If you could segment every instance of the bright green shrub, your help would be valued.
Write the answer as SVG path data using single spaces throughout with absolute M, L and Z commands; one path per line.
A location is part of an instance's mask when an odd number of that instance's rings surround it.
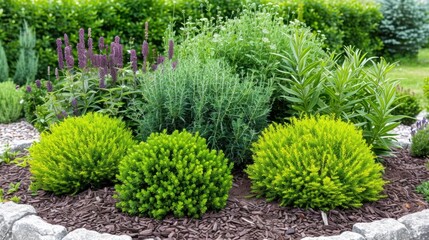
M 401 119 L 401 123 L 406 125 L 410 125 L 414 123 L 416 120 L 415 116 L 416 117 L 420 112 L 422 110 L 420 106 L 419 101 L 415 95 L 411 92 L 409 91 L 405 91 L 402 89 L 398 89 L 398 95 L 393 105 L 395 107 L 392 112 L 392 114 L 397 115 L 401 115 L 405 116 L 405 117 Z
M 16 66 L 14 78 L 13 79 L 15 83 L 22 86 L 23 85 L 34 81 L 37 72 L 38 62 L 38 58 L 35 51 L 36 39 L 36 34 L 31 27 L 28 26 L 27 22 L 25 22 L 19 36 L 20 50 L 18 61 Z
M 117 193 L 116 197 L 119 201 L 116 206 L 123 211 L 132 214 L 146 215 L 160 219 L 171 213 L 176 217 L 182 217 L 187 216 L 195 218 L 201 217 L 208 210 L 218 210 L 225 207 L 229 191 L 232 186 L 232 177 L 231 173 L 232 165 L 224 156 L 222 151 L 208 150 L 205 139 L 197 135 L 193 135 L 185 131 L 181 132 L 176 130 L 171 135 L 167 135 L 165 131 L 161 133 L 154 133 L 150 135 L 146 142 L 142 142 L 133 148 L 125 158 L 120 162 L 117 178 L 121 182 L 114 186 Z
M 31 160 L 29 161 L 30 169 L 34 186 L 41 189 L 54 192 L 55 194 L 76 193 L 90 187 L 96 188 L 113 182 L 118 171 L 118 165 L 120 161 L 126 154 L 129 148 L 135 144 L 132 138 L 131 131 L 127 130 L 124 123 L 118 119 L 110 118 L 98 113 L 90 113 L 81 117 L 73 117 L 67 118 L 62 122 L 51 127 L 51 133 L 45 132 L 41 134 L 40 142 L 33 144 L 29 149 Z
M 381 23 L 379 29 L 379 34 L 384 44 L 383 55 L 390 57 L 417 57 L 418 52 L 427 42 L 429 35 L 428 10 L 427 5 L 421 1 L 415 0 L 383 0 L 381 3 L 381 8 L 384 18 Z
M 268 201 L 279 200 L 281 206 L 290 205 L 298 207 L 313 208 L 328 210 L 338 207 L 348 208 L 353 207 L 360 207 L 364 201 L 375 201 L 382 197 L 381 192 L 385 183 L 382 178 L 383 166 L 375 161 L 375 157 L 368 146 L 362 138 L 362 133 L 352 125 L 326 116 L 304 118 L 303 120 L 291 119 L 291 124 L 274 124 L 265 129 L 261 136 L 253 146 L 253 155 L 254 163 L 248 166 L 246 170 L 252 182 L 252 191 L 259 197 L 266 197 Z
M 0 82 L 4 82 L 8 80 L 9 74 L 9 70 L 7 60 L 7 58 L 2 44 L 0 40 Z
M 10 81 L 0 82 L 0 123 L 8 123 L 16 121 L 20 117 L 22 113 L 22 103 L 24 92 L 20 89 L 16 89 L 16 85 Z
M 425 157 L 429 156 L 429 129 L 427 126 L 425 129 L 419 130 L 412 136 L 411 141 L 411 156 L 416 157 Z
M 240 167 L 250 159 L 250 144 L 257 139 L 258 135 L 267 125 L 271 92 L 271 88 L 258 85 L 250 80 L 241 81 L 222 60 L 207 59 L 205 63 L 194 57 L 180 59 L 177 66 L 173 69 L 169 60 L 158 66 L 158 70 L 142 76 L 140 81 L 142 98 L 139 104 L 137 101 L 127 115 L 144 116 L 134 119 L 138 126 L 138 137 L 145 140 L 151 132 L 159 132 L 165 129 L 170 133 L 178 129 L 184 129 L 193 133 L 199 132 L 201 136 L 207 139 L 208 146 L 212 149 L 222 150 L 228 158 L 234 161 L 236 167 Z

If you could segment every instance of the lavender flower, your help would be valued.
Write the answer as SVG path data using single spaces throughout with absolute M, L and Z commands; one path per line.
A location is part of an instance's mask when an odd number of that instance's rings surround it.
M 36 87 L 40 89 L 41 87 L 41 82 L 38 78 L 35 82 L 36 83 Z
M 85 48 L 85 41 L 84 36 L 85 32 L 83 28 L 80 28 L 79 31 L 79 42 L 81 45 L 82 43 Z
M 61 120 L 67 117 L 68 115 L 66 111 L 64 110 L 62 111 L 60 112 L 62 113 L 57 114 L 57 118 L 60 120 Z
M 69 41 L 68 35 L 66 34 L 64 34 L 64 40 L 65 46 L 70 46 Z
M 174 70 L 177 66 L 178 62 L 177 61 L 173 61 L 175 62 L 172 62 L 172 69 Z
M 169 40 L 169 44 L 168 55 L 169 60 L 171 60 L 173 58 L 174 50 L 174 44 L 173 40 Z
M 142 49 L 142 53 L 144 60 L 147 60 L 149 50 L 147 41 L 146 40 L 143 42 Z
M 32 89 L 30 85 L 27 85 L 26 88 L 26 92 L 31 93 L 32 91 Z
M 88 59 L 90 60 L 92 65 L 93 65 L 93 39 L 89 37 L 88 39 L 88 43 L 87 58 Z M 89 30 L 89 35 L 90 33 L 90 28 Z
M 91 38 L 92 34 L 91 36 L 91 28 L 88 28 L 88 38 Z
M 77 108 L 78 102 L 77 104 L 77 99 L 75 98 L 73 98 L 71 102 L 71 104 L 73 108 Z
M 159 57 L 158 55 L 157 61 L 157 65 L 161 64 L 165 61 L 165 57 L 161 55 Z
M 99 50 L 102 51 L 106 48 L 105 47 L 104 39 L 105 38 L 101 37 L 99 39 Z
M 134 73 L 135 75 L 137 71 L 137 57 L 136 52 L 133 48 L 131 51 L 130 49 L 130 60 L 132 67 L 132 69 Z
M 83 69 L 86 68 L 87 59 L 86 54 L 86 50 L 84 44 L 85 43 L 79 43 L 77 44 L 78 58 L 78 64 L 79 68 Z
M 115 65 L 121 68 L 123 67 L 123 48 L 121 44 L 120 43 L 120 37 L 116 35 L 114 43 L 111 44 L 111 50 L 113 54 L 115 59 L 114 61 Z
M 58 64 L 58 67 L 61 69 L 65 68 L 64 67 L 64 62 L 62 48 L 62 42 L 60 38 L 59 37 L 56 41 L 57 47 Z
M 102 89 L 106 88 L 105 80 L 105 76 L 104 71 L 101 67 L 99 70 L 99 88 Z
M 415 127 L 414 125 L 411 129 L 411 135 L 414 136 L 417 132 L 426 128 L 429 124 L 429 123 L 428 119 L 424 117 L 422 120 L 416 122 Z
M 52 82 L 51 81 L 47 81 L 46 84 L 47 92 L 52 92 L 53 90 Z
M 74 66 L 74 59 L 71 52 L 71 48 L 70 46 L 66 46 L 65 49 L 65 56 L 67 65 L 69 69 L 73 68 Z

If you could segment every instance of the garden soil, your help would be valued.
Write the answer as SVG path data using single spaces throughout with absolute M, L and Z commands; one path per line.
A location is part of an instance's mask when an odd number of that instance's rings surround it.
M 354 223 L 361 222 L 368 222 L 384 218 L 398 218 L 404 215 L 429 208 L 428 204 L 420 194 L 415 193 L 415 187 L 424 181 L 429 181 L 429 172 L 425 165 L 429 159 L 412 158 L 407 150 L 397 150 L 394 157 L 384 158 L 383 163 L 385 170 L 384 178 L 389 182 L 385 187 L 384 193 L 386 197 L 376 202 L 366 203 L 359 209 L 337 209 L 327 212 L 329 225 L 323 225 L 321 211 L 280 206 L 275 202 L 268 203 L 263 199 L 257 199 L 251 196 L 250 188 L 251 184 L 244 174 L 236 174 L 227 205 L 223 210 L 216 212 L 208 212 L 200 219 L 182 218 L 178 219 L 171 216 L 162 221 L 144 217 L 130 216 L 115 209 L 114 188 L 110 186 L 99 189 L 91 189 L 72 196 L 57 196 L 40 190 L 34 197 L 29 190 L 30 174 L 27 168 L 22 168 L 12 164 L 0 164 L 0 187 L 7 191 L 10 183 L 22 182 L 19 189 L 16 193 L 5 195 L 7 199 L 15 195 L 21 197 L 21 204 L 31 204 L 43 219 L 52 224 L 59 224 L 67 227 L 70 232 L 78 227 L 117 235 L 124 234 L 130 235 L 135 239 L 145 239 L 149 238 L 160 239 L 300 239 L 308 236 L 337 235 L 344 231 L 350 231 Z

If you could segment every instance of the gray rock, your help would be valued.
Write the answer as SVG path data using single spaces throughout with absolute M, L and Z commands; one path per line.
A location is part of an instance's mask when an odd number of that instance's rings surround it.
M 83 228 L 79 228 L 71 232 L 62 239 L 65 240 L 85 240 L 89 239 L 94 240 L 131 240 L 131 236 L 122 235 L 120 236 L 112 235 L 105 233 L 102 234 L 95 231 L 88 230 Z
M 65 227 L 58 225 L 53 225 L 46 222 L 39 217 L 35 215 L 29 215 L 15 222 L 12 228 L 12 236 L 11 240 L 61 240 L 68 233 Z
M 401 223 L 391 218 L 387 218 L 369 223 L 356 223 L 353 227 L 353 231 L 362 235 L 368 240 L 387 240 L 385 239 L 394 240 L 401 240 L 410 239 L 411 236 L 407 228 Z
M 426 209 L 426 210 L 404 216 L 398 219 L 398 221 L 406 226 L 410 233 L 412 238 L 409 238 L 413 240 L 422 239 L 429 239 L 429 209 Z
M 365 238 L 361 235 L 360 234 L 348 231 L 347 231 L 345 232 L 344 232 L 340 235 L 330 236 L 312 237 L 308 237 L 301 239 L 304 240 L 365 240 Z
M 0 203 L 0 240 L 6 239 L 10 238 L 12 227 L 15 222 L 24 217 L 29 215 L 36 214 L 36 211 L 33 206 L 21 204 L 17 204 L 13 202 L 7 202 L 5 203 Z

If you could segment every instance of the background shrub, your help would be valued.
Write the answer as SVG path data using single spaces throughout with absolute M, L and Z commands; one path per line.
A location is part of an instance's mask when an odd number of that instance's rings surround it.
M 398 57 L 409 57 L 416 58 L 419 50 L 421 48 L 426 44 L 429 36 L 428 10 L 427 5 L 421 1 L 415 0 L 381 0 L 381 8 L 384 18 L 381 23 L 379 28 L 380 36 L 384 44 L 382 52 L 383 56 Z
M 38 62 L 38 58 L 36 55 L 35 49 L 36 42 L 35 33 L 32 28 L 31 29 L 25 21 L 22 29 L 21 29 L 19 37 L 20 49 L 18 61 L 16 66 L 14 78 L 13 78 L 15 83 L 21 86 L 34 81 L 37 72 Z
M 422 183 L 418 186 L 417 185 L 416 192 L 417 192 L 423 195 L 425 199 L 425 200 L 429 202 L 429 181 L 426 181 Z
M 426 98 L 429 103 L 429 77 L 428 77 L 424 79 L 423 90 L 424 97 Z M 429 106 L 428 109 L 426 110 L 429 110 Z
M 124 123 L 117 119 L 111 118 L 98 113 L 90 113 L 81 117 L 73 117 L 67 118 L 62 122 L 51 127 L 51 133 L 45 132 L 41 134 L 40 142 L 33 144 L 29 150 L 31 159 L 29 162 L 34 187 L 36 188 L 54 192 L 55 194 L 76 193 L 90 187 L 96 188 L 113 182 L 118 171 L 118 165 L 120 161 L 126 154 L 128 149 L 135 144 L 132 138 L 131 131 L 127 130 Z
M 403 90 L 405 89 L 398 88 L 398 95 L 393 105 L 394 105 L 395 108 L 393 109 L 392 114 L 397 115 L 402 115 L 407 116 L 401 119 L 401 123 L 406 125 L 410 125 L 414 123 L 416 120 L 415 116 L 416 117 L 420 112 L 422 110 L 420 106 L 419 101 L 416 96 L 412 92 L 408 91 Z
M 429 129 L 427 126 L 425 129 L 419 130 L 412 136 L 411 141 L 411 155 L 414 157 L 425 157 L 429 156 Z
M 250 145 L 267 124 L 271 91 L 269 87 L 257 85 L 252 80 L 241 81 L 224 62 L 214 59 L 207 59 L 205 63 L 195 57 L 190 58 L 181 58 L 177 66 L 173 69 L 169 60 L 165 60 L 163 64 L 158 65 L 158 70 L 147 74 L 140 81 L 142 98 L 140 103 L 136 102 L 128 115 L 141 116 L 134 119 L 138 126 L 138 137 L 145 140 L 151 132 L 160 132 L 166 129 L 168 134 L 176 130 L 183 129 L 193 133 L 199 132 L 201 136 L 207 139 L 208 146 L 212 149 L 222 150 L 229 159 L 233 160 L 237 167 L 247 162 L 250 157 Z
M 171 213 L 176 217 L 182 217 L 187 216 L 195 218 L 202 216 L 208 210 L 220 210 L 226 205 L 229 191 L 232 185 L 231 165 L 221 151 L 209 150 L 204 139 L 198 135 L 194 136 L 186 131 L 180 132 L 176 130 L 169 136 L 165 132 L 151 134 L 147 140 L 134 147 L 119 165 L 119 173 L 117 177 L 120 182 L 114 187 L 117 193 L 116 197 L 119 201 L 116 206 L 123 211 L 132 214 L 147 215 L 159 219 Z
M 0 82 L 4 82 L 8 80 L 9 74 L 9 70 L 8 66 L 7 59 L 3 46 L 1 40 L 0 42 Z
M 290 124 L 279 125 L 275 124 L 269 126 L 253 146 L 253 154 L 254 163 L 248 166 L 246 170 L 252 182 L 252 191 L 259 197 L 266 197 L 268 201 L 279 200 L 281 205 L 292 205 L 298 207 L 313 208 L 328 210 L 338 207 L 348 208 L 353 207 L 360 207 L 364 201 L 374 201 L 380 198 L 384 183 L 382 176 L 383 166 L 375 161 L 374 156 L 369 147 L 362 138 L 362 134 L 353 125 L 325 116 L 311 117 L 300 120 L 293 118 Z
M 0 82 L 0 123 L 8 123 L 16 121 L 20 117 L 22 113 L 22 106 L 23 106 L 22 102 L 24 93 L 21 89 L 16 89 L 16 85 L 10 81 Z

